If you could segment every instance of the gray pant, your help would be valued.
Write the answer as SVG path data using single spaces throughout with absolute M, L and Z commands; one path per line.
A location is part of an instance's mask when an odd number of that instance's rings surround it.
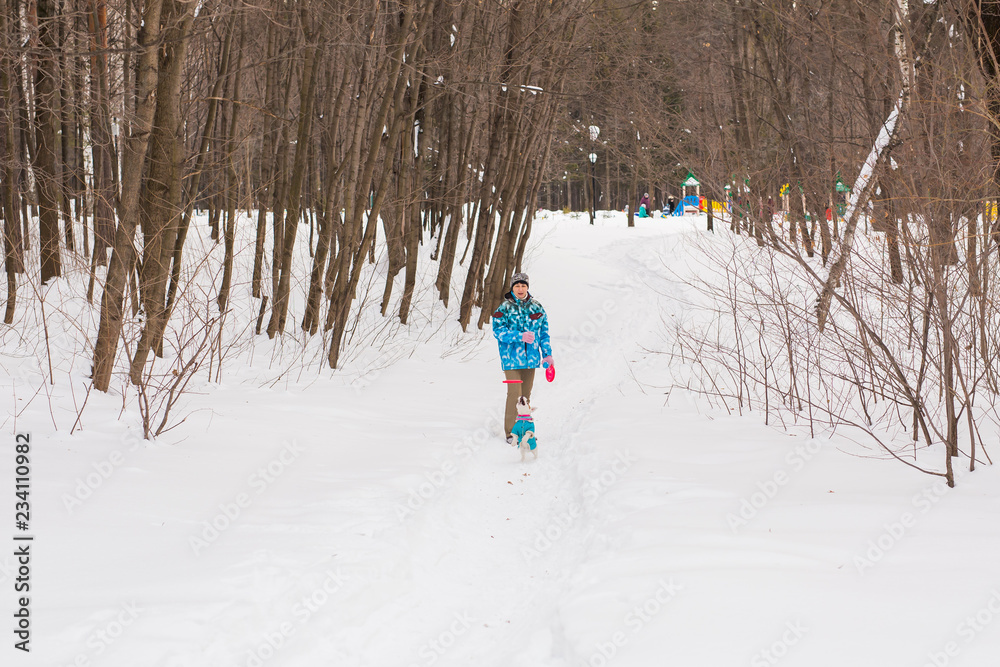
M 536 369 L 526 369 L 504 370 L 506 380 L 521 380 L 521 383 L 508 383 L 504 426 L 506 435 L 510 435 L 513 426 L 517 420 L 517 401 L 520 396 L 524 396 L 530 400 L 530 396 Z

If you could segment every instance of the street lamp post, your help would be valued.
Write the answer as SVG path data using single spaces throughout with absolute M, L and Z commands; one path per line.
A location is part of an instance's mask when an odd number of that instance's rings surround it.
M 734 224 L 735 216 L 735 212 L 733 203 L 732 198 L 731 190 L 731 186 L 727 183 L 724 187 L 726 204 L 730 217 L 730 222 L 733 229 L 735 230 L 735 222 Z
M 589 153 L 588 157 L 590 164 L 591 190 L 591 199 L 590 222 L 592 226 L 594 223 L 597 193 L 595 171 L 595 165 L 597 158 L 596 150 Z M 588 132 L 591 143 L 595 147 L 600 135 L 600 128 L 593 124 L 588 127 Z
M 597 198 L 596 188 L 595 165 L 597 158 L 596 152 L 591 152 L 588 157 L 590 164 L 591 195 L 590 208 L 590 224 L 593 225 L 594 223 L 596 204 L 596 196 Z

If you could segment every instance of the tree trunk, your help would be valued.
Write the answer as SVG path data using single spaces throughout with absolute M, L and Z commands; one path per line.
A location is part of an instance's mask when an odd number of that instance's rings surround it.
M 495 220 L 494 203 L 497 195 L 494 186 L 496 167 L 500 157 L 503 131 L 507 126 L 507 117 L 511 112 L 508 86 L 504 85 L 498 94 L 499 98 L 490 121 L 490 138 L 479 197 L 479 209 L 472 257 L 467 275 L 460 308 L 459 321 L 464 332 L 467 328 L 480 286 L 485 260 L 485 255 L 493 235 Z M 507 33 L 506 66 L 501 74 L 501 80 L 505 85 L 510 83 L 514 58 L 514 50 L 517 39 L 516 4 L 515 9 L 511 11 Z
M 409 186 L 406 201 L 408 205 L 404 210 L 404 229 L 405 273 L 403 293 L 399 309 L 400 323 L 407 324 L 415 287 L 418 252 L 422 233 L 422 207 L 420 199 L 420 189 L 423 177 L 422 170 L 422 161 L 418 153 L 415 159 L 416 164 L 410 179 L 403 181 Z M 418 101 L 423 84 L 413 87 L 411 109 L 418 107 Z M 417 131 L 417 145 L 421 146 L 420 131 Z M 412 154 L 411 144 L 406 146 L 406 153 Z M 413 123 L 408 124 L 413 128 Z
M 393 178 L 394 185 L 390 185 L 391 194 L 387 196 L 387 203 L 383 206 L 381 214 L 388 258 L 388 264 L 381 306 L 381 315 L 386 316 L 395 278 L 406 262 L 406 251 L 404 247 L 404 230 L 407 225 L 407 216 L 410 205 L 410 189 L 409 180 L 412 176 L 407 154 L 407 146 L 412 144 L 412 129 L 404 127 L 404 136 L 394 156 L 387 156 L 387 162 L 392 162 Z
M 184 209 L 175 240 L 171 261 L 170 281 L 167 294 L 166 307 L 168 312 L 172 309 L 179 283 L 183 249 L 197 197 L 198 199 L 201 176 L 205 169 L 212 135 L 216 121 L 220 100 L 224 92 L 224 87 L 229 77 L 230 69 L 229 65 L 236 17 L 235 13 L 229 21 L 228 28 L 220 53 L 218 72 L 208 103 L 206 118 L 193 172 L 189 178 Z
M 308 138 L 311 130 L 312 110 L 315 97 L 315 82 L 320 61 L 322 35 L 311 31 L 305 27 L 307 44 L 305 51 L 300 96 L 300 110 L 298 122 L 297 141 L 292 173 L 289 186 L 288 209 L 280 258 L 279 279 L 272 306 L 272 313 L 267 330 L 269 338 L 273 338 L 275 334 L 283 332 L 287 314 L 290 283 L 291 261 L 299 222 L 301 201 L 300 196 L 308 148 Z
M 241 21 L 237 63 L 230 93 L 230 126 L 228 136 L 226 140 L 224 162 L 226 166 L 226 178 L 227 182 L 225 195 L 226 207 L 225 229 L 224 234 L 225 252 L 222 281 L 217 299 L 219 310 L 224 313 L 227 309 L 231 286 L 235 248 L 235 233 L 237 216 L 236 205 L 237 201 L 238 179 L 234 156 L 237 145 L 237 134 L 239 126 L 241 87 L 241 77 L 243 66 L 244 21 Z
M 60 69 L 62 76 L 60 95 L 60 129 L 61 171 L 59 185 L 65 241 L 67 250 L 76 253 L 77 245 L 74 224 L 74 215 L 72 202 L 77 198 L 76 131 L 78 110 L 82 102 L 75 99 L 74 81 L 78 60 L 75 56 L 77 49 L 75 30 L 71 30 L 67 23 L 76 20 L 75 15 L 59 21 L 60 29 L 60 44 L 66 45 L 60 57 Z
M 22 241 L 22 228 L 20 200 L 17 184 L 20 180 L 21 149 L 17 117 L 22 101 L 12 81 L 15 75 L 12 54 L 13 33 L 9 31 L 10 11 L 7 0 L 0 0 L 0 93 L 3 105 L 0 109 L 0 211 L 4 220 L 3 231 L 4 257 L 7 286 L 7 295 L 4 319 L 5 324 L 12 324 L 16 305 L 17 275 L 24 272 L 24 249 Z
M 442 302 L 447 307 L 450 296 L 451 278 L 457 251 L 459 233 L 463 225 L 471 223 L 471 219 L 466 222 L 463 195 L 465 185 L 463 175 L 465 171 L 462 165 L 466 164 L 470 154 L 474 133 L 467 129 L 466 118 L 467 113 L 464 102 L 456 95 L 450 106 L 452 113 L 458 116 L 458 128 L 455 127 L 455 122 L 449 123 L 449 134 L 457 130 L 457 137 L 465 137 L 459 159 L 452 161 L 454 172 L 452 192 L 450 200 L 448 226 L 439 261 L 440 263 L 436 284 Z M 451 137 L 448 141 L 454 141 L 456 137 Z
M 394 121 L 388 125 L 389 134 L 386 139 L 385 154 L 390 155 L 394 149 L 404 115 L 400 110 L 402 99 L 406 89 L 406 77 L 400 74 L 403 57 L 417 10 L 414 3 L 407 5 L 394 36 L 397 41 L 385 73 L 381 105 L 371 124 L 371 134 L 367 145 L 368 157 L 354 193 L 351 228 L 359 230 L 365 201 L 371 189 L 375 164 L 382 146 L 384 133 L 391 110 L 396 110 Z M 377 217 L 385 195 L 388 170 L 386 171 L 373 202 L 360 246 L 354 255 L 353 265 L 349 278 L 344 270 L 337 275 L 337 283 L 334 287 L 328 318 L 332 316 L 333 329 L 328 354 L 328 365 L 336 369 L 348 314 L 360 276 L 361 266 L 373 240 Z M 341 252 L 350 252 L 350 247 L 346 247 Z
M 266 116 L 263 122 L 264 128 L 260 161 L 262 165 L 259 186 L 264 191 L 257 194 L 258 215 L 257 220 L 254 262 L 252 274 L 252 297 L 261 298 L 261 290 L 266 232 L 266 220 L 267 204 L 273 189 L 272 158 L 274 147 L 277 119 L 273 116 Z M 269 63 L 266 68 L 264 98 L 269 107 L 275 105 L 279 63 L 275 57 L 277 40 L 275 26 L 269 22 L 267 36 L 267 55 Z
M 140 184 L 156 101 L 155 92 L 158 75 L 158 62 L 156 46 L 159 42 L 161 12 L 163 0 L 148 0 L 143 12 L 143 25 L 137 36 L 138 70 L 136 78 L 135 113 L 129 124 L 129 132 L 126 139 L 122 171 L 122 184 L 119 220 L 101 306 L 101 319 L 94 352 L 93 378 L 94 388 L 107 392 L 121 330 L 124 288 L 134 266 L 136 256 L 133 238 L 137 224 Z
M 115 233 L 114 206 L 116 195 L 117 156 L 112 140 L 109 95 L 109 74 L 106 53 L 108 47 L 106 5 L 104 0 L 88 0 L 88 25 L 90 33 L 90 49 L 91 87 L 90 132 L 93 161 L 93 237 L 90 280 L 88 286 L 88 302 L 92 299 L 95 282 L 96 267 L 108 265 L 107 249 L 111 247 Z
M 340 127 L 340 120 L 350 83 L 351 74 L 349 69 L 345 69 L 341 79 L 336 100 L 333 104 L 333 112 L 324 114 L 329 123 L 325 133 L 325 152 L 328 158 L 327 165 L 327 176 L 323 189 L 323 206 L 319 216 L 319 236 L 313 262 L 306 302 L 306 306 L 301 326 L 312 335 L 318 330 L 324 273 L 334 240 L 334 231 L 340 222 L 340 202 L 338 184 L 342 177 L 347 161 L 343 159 L 337 164 L 338 153 L 336 149 L 336 140 Z
M 141 384 L 143 367 L 150 352 L 162 357 L 162 341 L 168 315 L 165 298 L 170 264 L 180 220 L 178 214 L 181 210 L 181 182 L 182 145 L 180 139 L 180 104 L 181 76 L 194 17 L 194 5 L 176 0 L 166 0 L 164 42 L 161 48 L 156 97 L 157 102 L 149 148 L 149 168 L 141 202 L 143 241 L 143 258 L 140 270 L 140 293 L 146 317 L 130 372 L 132 383 Z
M 638 175 L 636 169 L 637 165 L 633 165 L 631 174 L 628 194 L 627 215 L 627 227 L 634 227 L 635 223 L 636 206 L 638 182 Z
M 59 138 L 59 78 L 58 55 L 60 50 L 57 0 L 38 0 L 37 5 L 39 42 L 41 46 L 36 69 L 35 91 L 37 152 L 35 156 L 34 167 L 38 195 L 41 280 L 43 284 L 61 275 L 60 237 L 59 230 L 59 171 L 58 156 L 61 152 Z

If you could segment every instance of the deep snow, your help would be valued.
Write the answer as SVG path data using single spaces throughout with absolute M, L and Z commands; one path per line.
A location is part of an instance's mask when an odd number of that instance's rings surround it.
M 423 297 L 410 327 L 397 327 L 392 344 L 357 348 L 335 372 L 316 363 L 322 345 L 300 351 L 295 302 L 285 343 L 255 338 L 216 384 L 200 380 L 178 410 L 187 420 L 152 443 L 140 439 L 134 400 L 120 394 L 92 395 L 72 436 L 69 432 L 86 392 L 82 376 L 90 357 L 82 337 L 62 336 L 63 354 L 50 387 L 40 342 L 22 339 L 32 315 L 3 334 L 6 453 L 0 462 L 0 483 L 13 516 L 13 433 L 32 433 L 32 652 L 15 652 L 10 630 L 2 664 L 48 665 L 249 667 L 465 665 L 508 667 L 786 665 L 790 666 L 993 665 L 1000 651 L 1000 473 L 990 466 L 963 476 L 953 490 L 896 462 L 854 455 L 852 442 L 768 428 L 757 413 L 730 415 L 669 384 L 668 319 L 682 317 L 697 298 L 683 276 L 709 272 L 696 247 L 713 243 L 701 216 L 643 220 L 626 229 L 622 213 L 597 219 L 549 213 L 537 218 L 525 263 L 533 293 L 548 310 L 557 374 L 551 385 L 538 375 L 534 391 L 540 458 L 521 463 L 496 426 L 505 393 L 495 343 L 487 330 L 460 333 L 455 312 Z M 11 548 L 0 560 L 0 608 L 12 619 L 16 570 Z M 49 295 L 90 336 L 96 323 L 57 285 Z

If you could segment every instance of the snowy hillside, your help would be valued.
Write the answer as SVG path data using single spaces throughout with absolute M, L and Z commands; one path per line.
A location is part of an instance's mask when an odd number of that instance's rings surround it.
M 963 476 L 954 490 L 897 462 L 864 456 L 843 436 L 818 439 L 765 426 L 759 414 L 731 415 L 670 384 L 669 321 L 683 317 L 697 298 L 684 276 L 710 277 L 699 249 L 714 243 L 702 217 L 639 220 L 630 230 L 619 212 L 589 225 L 586 217 L 544 213 L 536 219 L 525 262 L 531 292 L 548 311 L 557 376 L 551 385 L 538 376 L 533 394 L 540 455 L 524 464 L 503 440 L 498 420 L 505 392 L 494 340 L 487 330 L 459 331 L 456 302 L 447 310 L 426 291 L 408 328 L 399 326 L 388 346 L 376 331 L 389 320 L 361 318 L 344 369 L 331 371 L 317 361 L 323 345 L 302 346 L 293 315 L 285 344 L 260 336 L 232 353 L 247 363 L 225 368 L 218 383 L 202 374 L 175 409 L 186 420 L 153 442 L 142 440 L 135 401 L 116 393 L 87 396 L 85 377 L 90 352 L 65 322 L 54 326 L 63 346 L 50 386 L 42 346 L 7 329 L 3 338 L 6 453 L 0 461 L 0 483 L 13 515 L 14 433 L 32 434 L 32 652 L 24 656 L 9 636 L 2 665 L 123 667 L 403 667 L 436 665 L 489 667 L 822 666 L 993 666 L 1000 651 L 1000 470 L 987 466 Z M 0 559 L 0 610 L 14 614 L 16 562 L 10 547 Z M 231 331 L 247 332 L 257 314 L 238 301 Z M 57 284 L 47 298 L 71 300 Z

